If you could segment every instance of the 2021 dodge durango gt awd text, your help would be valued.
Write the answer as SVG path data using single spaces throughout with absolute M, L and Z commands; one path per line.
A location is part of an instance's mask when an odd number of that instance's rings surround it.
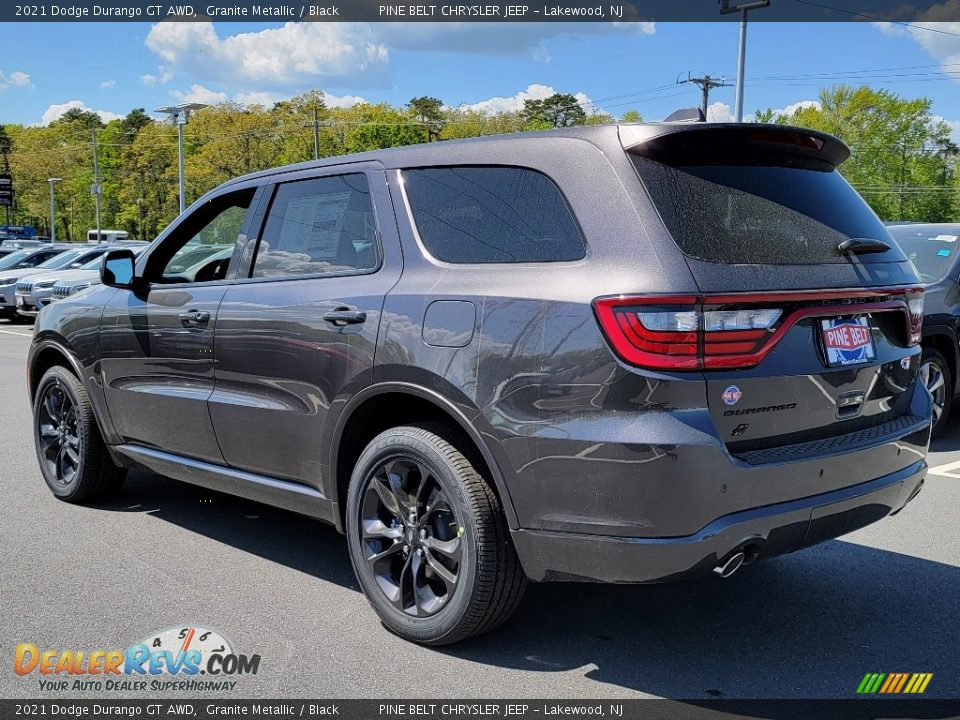
M 652 582 L 714 572 L 727 577 L 742 564 L 792 551 L 849 532 L 900 510 L 922 486 L 931 420 L 930 395 L 917 379 L 923 298 L 914 270 L 883 226 L 835 169 L 849 154 L 840 140 L 814 131 L 759 125 L 654 124 L 574 129 L 400 148 L 282 168 L 234 180 L 202 197 L 134 261 L 131 250 L 112 250 L 101 264 L 102 283 L 46 307 L 39 316 L 28 364 L 37 454 L 44 478 L 57 498 L 88 502 L 115 490 L 131 466 L 328 520 L 344 533 L 358 581 L 384 625 L 417 643 L 449 644 L 495 627 L 511 615 L 528 581 Z M 229 246 L 183 274 L 179 256 L 211 245 Z

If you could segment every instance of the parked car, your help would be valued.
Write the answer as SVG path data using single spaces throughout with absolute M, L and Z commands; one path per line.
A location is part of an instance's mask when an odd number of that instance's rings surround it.
M 13 320 L 17 319 L 15 299 L 15 289 L 17 281 L 25 272 L 33 269 L 54 258 L 67 250 L 71 246 L 47 244 L 43 246 L 32 246 L 18 250 L 0 258 L 0 316 Z
M 0 313 L 15 319 L 21 319 L 25 317 L 17 312 L 21 308 L 29 310 L 32 308 L 23 308 L 22 299 L 18 305 L 16 291 L 19 283 L 29 276 L 41 274 L 56 270 L 80 268 L 91 260 L 98 258 L 108 250 L 109 246 L 100 246 L 81 244 L 75 244 L 66 249 L 61 249 L 52 257 L 34 267 L 15 270 L 1 273 L 4 277 L 0 279 Z
M 45 240 L 34 238 L 4 237 L 6 238 L 0 238 L 0 258 L 23 249 L 32 249 L 50 246 L 49 238 Z
M 904 224 L 888 226 L 888 230 L 914 264 L 922 281 L 926 284 L 922 346 L 923 351 L 920 375 L 933 397 L 934 415 L 934 436 L 942 433 L 946 427 L 958 388 L 958 369 L 960 365 L 960 259 L 960 224 Z
M 762 125 L 654 124 L 582 128 L 411 146 L 298 165 L 239 178 L 210 192 L 176 220 L 136 262 L 128 249 L 109 252 L 102 265 L 103 284 L 48 306 L 39 316 L 27 363 L 37 454 L 43 477 L 58 499 L 86 502 L 116 491 L 129 467 L 143 467 L 167 476 L 286 508 L 332 523 L 342 532 L 361 588 L 388 629 L 415 642 L 445 645 L 494 628 L 512 614 L 529 579 L 654 582 L 704 574 L 729 577 L 743 564 L 797 550 L 867 525 L 903 508 L 923 486 L 931 422 L 931 396 L 917 379 L 923 302 L 916 272 L 875 215 L 835 169 L 850 153 L 840 140 L 815 131 Z M 201 281 L 168 270 L 178 252 L 201 236 L 233 241 L 232 256 Z
M 64 281 L 68 283 L 87 280 L 93 277 L 94 281 L 99 282 L 99 269 L 102 252 L 119 247 L 133 247 L 135 257 L 147 244 L 123 244 L 101 249 L 91 260 L 77 268 L 73 268 L 74 263 L 68 268 L 32 275 L 20 280 L 17 284 L 15 294 L 17 315 L 29 319 L 35 318 L 44 307 L 55 299 L 53 295 L 54 286 L 59 282 Z

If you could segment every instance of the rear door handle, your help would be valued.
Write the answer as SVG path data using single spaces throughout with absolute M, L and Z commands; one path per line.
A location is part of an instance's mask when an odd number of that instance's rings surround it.
M 182 312 L 178 316 L 182 324 L 190 326 L 197 326 L 206 325 L 210 319 L 210 313 L 206 311 L 191 310 L 191 311 Z
M 340 327 L 352 324 L 361 324 L 365 322 L 367 316 L 365 311 L 344 308 L 333 311 L 329 311 L 323 314 L 323 319 L 328 322 L 336 326 Z

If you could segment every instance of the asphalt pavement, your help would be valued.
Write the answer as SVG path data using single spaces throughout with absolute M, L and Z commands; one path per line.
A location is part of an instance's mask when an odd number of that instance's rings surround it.
M 109 692 L 41 691 L 37 673 L 21 677 L 13 672 L 14 647 L 21 642 L 61 651 L 124 648 L 165 628 L 187 625 L 220 630 L 240 653 L 262 656 L 258 674 L 238 677 L 234 691 L 205 693 L 147 692 L 144 696 L 399 698 L 850 698 L 866 672 L 933 672 L 925 697 L 960 698 L 960 422 L 955 422 L 930 455 L 931 473 L 922 494 L 900 514 L 836 541 L 746 568 L 728 580 L 710 578 L 658 586 L 532 585 L 514 618 L 498 631 L 449 649 L 427 649 L 402 641 L 383 630 L 353 578 L 343 538 L 330 527 L 294 514 L 145 473 L 134 473 L 117 499 L 93 506 L 73 506 L 56 500 L 43 483 L 34 453 L 24 375 L 31 328 L 0 323 L 0 677 L 0 698 L 104 697 Z M 113 697 L 138 697 L 137 693 L 120 691 Z

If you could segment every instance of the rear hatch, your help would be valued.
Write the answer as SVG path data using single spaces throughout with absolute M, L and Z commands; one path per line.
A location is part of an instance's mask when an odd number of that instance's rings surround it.
M 702 370 L 706 380 L 710 412 L 729 449 L 751 463 L 788 459 L 785 446 L 798 453 L 839 451 L 857 444 L 868 444 L 922 419 L 911 415 L 910 404 L 918 367 L 917 346 L 922 319 L 922 296 L 914 270 L 878 218 L 836 169 L 850 153 L 836 137 L 779 125 L 695 126 L 654 126 L 645 137 L 622 138 L 640 178 L 669 235 L 683 253 L 701 293 L 695 297 L 615 299 L 597 313 L 607 312 L 640 351 L 639 364 L 663 369 Z

